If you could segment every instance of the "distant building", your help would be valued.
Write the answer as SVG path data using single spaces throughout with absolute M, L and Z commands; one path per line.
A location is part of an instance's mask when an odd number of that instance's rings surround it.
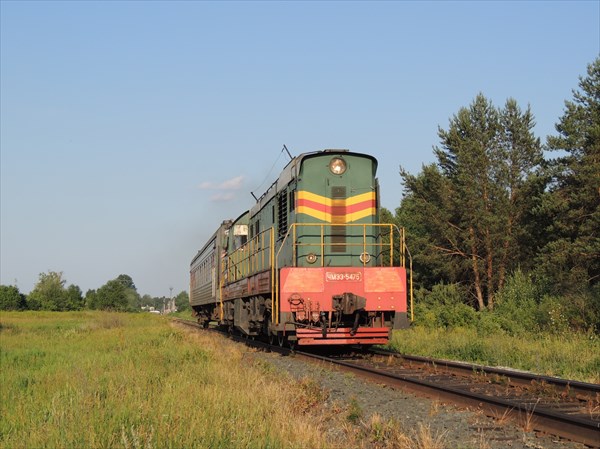
M 166 301 L 166 303 L 164 307 L 164 312 L 162 313 L 166 314 L 173 313 L 177 311 L 177 309 L 174 298 L 170 298 L 170 299 Z
M 151 313 L 159 314 L 162 313 L 154 308 L 156 307 L 150 306 L 143 306 L 142 305 L 141 310 L 144 311 Z

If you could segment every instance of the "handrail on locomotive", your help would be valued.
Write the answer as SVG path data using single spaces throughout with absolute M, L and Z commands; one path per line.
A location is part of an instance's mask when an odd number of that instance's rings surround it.
M 397 232 L 400 267 L 406 267 L 406 260 L 408 256 L 409 266 L 408 266 L 410 285 L 409 289 L 411 320 L 414 321 L 413 301 L 412 257 L 405 241 L 405 229 L 389 223 L 366 223 L 362 224 L 354 223 L 333 224 L 329 223 L 291 223 L 275 254 L 274 249 L 274 227 L 262 231 L 237 249 L 230 255 L 222 260 L 221 268 L 222 276 L 222 285 L 237 281 L 260 272 L 271 270 L 271 298 L 274 323 L 279 325 L 279 314 L 277 297 L 279 296 L 279 260 L 281 251 L 292 234 L 293 267 L 297 266 L 298 257 L 297 248 L 302 247 L 318 247 L 322 268 L 326 257 L 325 246 L 344 245 L 348 247 L 362 246 L 363 254 L 374 255 L 375 259 L 379 261 L 379 266 L 389 265 L 394 267 L 394 247 L 396 242 L 394 232 L 394 228 Z M 324 233 L 326 228 L 335 228 L 336 226 L 353 227 L 362 227 L 362 235 L 348 236 L 353 238 L 362 237 L 362 242 L 346 242 L 342 243 L 324 242 L 332 235 Z M 319 227 L 319 242 L 299 243 L 296 229 L 302 227 Z M 367 228 L 378 228 L 378 235 L 367 235 Z M 365 256 L 362 260 L 363 266 L 367 266 L 368 260 Z M 367 238 L 374 238 L 373 242 L 367 243 Z M 306 237 L 307 233 L 303 233 L 301 237 Z M 388 229 L 387 233 L 380 230 Z
M 363 253 L 367 253 L 366 246 L 375 247 L 380 247 L 381 251 L 376 256 L 378 259 L 381 255 L 383 261 L 384 248 L 389 245 L 389 266 L 392 267 L 394 262 L 393 256 L 394 250 L 394 237 L 393 230 L 396 229 L 399 237 L 398 243 L 400 254 L 400 266 L 406 268 L 406 257 L 408 254 L 409 266 L 410 291 L 409 289 L 410 301 L 411 321 L 414 321 L 413 302 L 413 287 L 412 256 L 405 242 L 405 227 L 399 228 L 397 225 L 389 223 L 338 223 L 334 224 L 330 223 L 292 223 L 288 229 L 278 250 L 276 255 L 275 284 L 275 294 L 271 296 L 274 298 L 279 296 L 279 256 L 292 230 L 293 240 L 293 267 L 297 266 L 297 255 L 296 248 L 299 246 L 314 246 L 318 245 L 320 248 L 321 264 L 323 268 L 325 257 L 324 249 L 326 237 L 331 237 L 331 235 L 324 235 L 324 227 L 333 228 L 337 226 L 342 227 L 363 227 L 362 237 L 363 237 L 362 243 L 338 243 L 328 242 L 327 245 L 334 246 L 363 246 Z M 317 243 L 312 242 L 308 243 L 297 243 L 296 227 L 320 227 L 320 241 Z M 367 227 L 385 228 L 389 228 L 389 234 L 384 234 L 380 233 L 376 237 L 378 240 L 389 235 L 389 242 L 372 242 L 367 244 L 367 235 L 366 231 Z M 368 261 L 366 258 L 362 259 L 363 267 L 367 265 Z M 278 305 L 277 301 L 274 301 L 274 311 Z M 275 313 L 276 321 L 278 325 L 278 313 Z
M 264 271 L 271 270 L 271 294 L 273 297 L 275 279 L 274 250 L 274 228 L 271 227 L 259 233 L 246 243 L 235 250 L 232 254 L 225 258 L 221 259 L 220 268 L 221 272 L 219 289 L 222 291 L 223 285 L 248 277 L 249 275 Z M 220 292 L 220 319 L 223 320 L 223 296 Z M 265 255 L 268 249 L 269 252 L 268 257 L 268 265 L 265 265 Z M 265 245 L 265 239 L 269 237 Z

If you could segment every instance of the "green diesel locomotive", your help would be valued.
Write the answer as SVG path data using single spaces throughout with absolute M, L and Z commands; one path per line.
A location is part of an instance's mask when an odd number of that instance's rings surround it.
M 407 327 L 409 323 L 407 296 L 407 262 L 410 258 L 405 242 L 403 229 L 379 221 L 379 188 L 376 176 L 377 162 L 373 156 L 342 150 L 325 150 L 300 155 L 291 160 L 276 180 L 251 209 L 241 214 L 237 219 L 224 221 L 190 263 L 190 303 L 199 322 L 206 326 L 212 321 L 249 336 L 261 336 L 280 343 L 305 345 L 386 344 L 392 329 Z

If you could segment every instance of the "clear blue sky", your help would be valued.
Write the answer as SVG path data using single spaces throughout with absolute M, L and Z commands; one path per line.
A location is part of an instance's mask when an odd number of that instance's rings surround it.
M 534 131 L 543 141 L 551 133 L 586 68 L 600 53 L 600 1 L 466 2 L 105 2 L 1 1 L 1 10 L 1 185 L 1 284 L 16 284 L 26 294 L 33 288 L 41 271 L 62 271 L 67 281 L 86 289 L 97 288 L 121 273 L 131 275 L 140 293 L 160 296 L 187 290 L 189 261 L 223 219 L 234 218 L 254 203 L 249 191 L 263 192 L 287 161 L 280 151 L 284 143 L 294 154 L 326 148 L 346 148 L 375 155 L 379 159 L 382 205 L 394 211 L 402 197 L 399 165 L 416 174 L 424 163 L 433 162 L 432 146 L 438 145 L 437 126 L 447 128 L 450 117 L 481 92 L 499 107 L 511 96 L 525 109 L 529 103 L 538 123 Z

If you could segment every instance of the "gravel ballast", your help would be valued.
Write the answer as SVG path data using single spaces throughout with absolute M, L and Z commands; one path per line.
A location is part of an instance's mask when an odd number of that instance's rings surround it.
M 483 449 L 585 449 L 584 445 L 560 439 L 550 435 L 537 434 L 526 430 L 507 419 L 496 419 L 484 416 L 480 411 L 461 408 L 432 399 L 417 396 L 411 393 L 382 386 L 347 373 L 343 373 L 321 363 L 311 363 L 292 356 L 284 356 L 274 353 L 257 351 L 247 355 L 268 363 L 276 369 L 287 373 L 298 380 L 309 378 L 327 392 L 327 401 L 350 404 L 359 411 L 360 420 L 367 421 L 376 413 L 384 419 L 393 419 L 398 422 L 402 432 L 408 434 L 413 433 L 421 426 L 427 426 L 435 437 L 440 436 L 446 448 Z M 330 433 L 335 436 L 335 428 Z

